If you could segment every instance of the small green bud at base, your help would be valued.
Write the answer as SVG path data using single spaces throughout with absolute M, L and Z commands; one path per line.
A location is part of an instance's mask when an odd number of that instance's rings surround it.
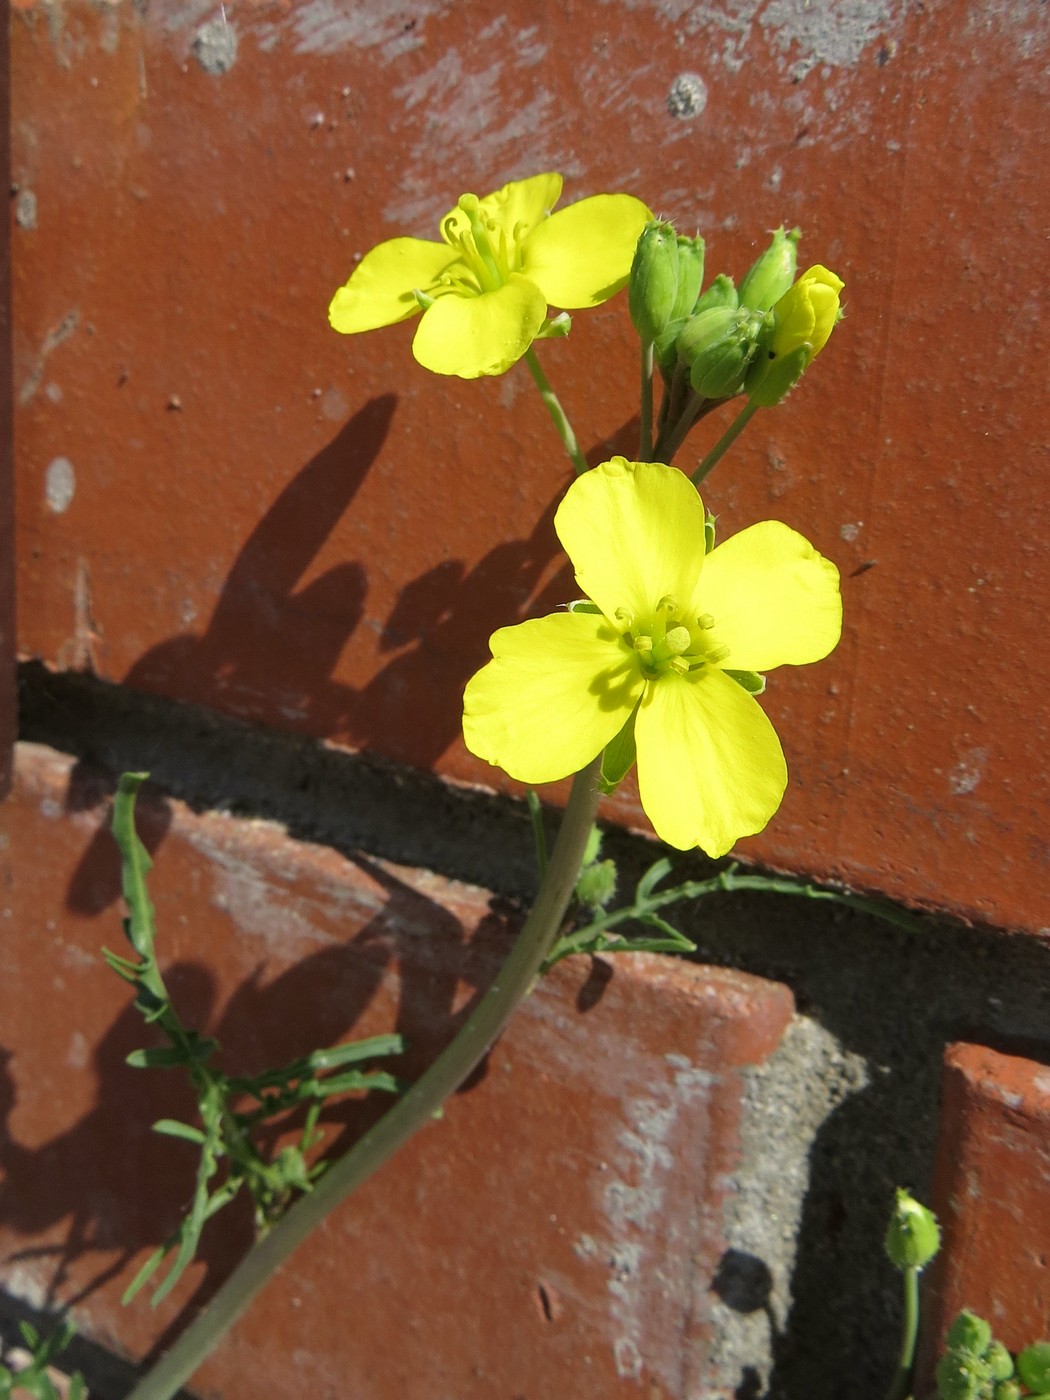
M 581 903 L 593 909 L 604 908 L 615 894 L 617 879 L 616 864 L 610 859 L 587 865 L 581 872 L 576 887 L 576 894 Z
M 894 1207 L 884 1241 L 885 1250 L 890 1260 L 898 1269 L 923 1268 L 937 1253 L 940 1246 L 940 1235 L 935 1216 L 902 1188 L 898 1188 Z
M 631 320 L 643 342 L 654 343 L 672 317 L 679 286 L 679 240 L 671 223 L 652 221 L 644 228 L 637 244 L 628 284 L 628 298 Z
M 968 1310 L 963 1310 L 955 1319 L 949 1328 L 946 1338 L 947 1347 L 955 1351 L 965 1352 L 978 1357 L 984 1356 L 992 1340 L 992 1329 L 988 1322 Z
M 1050 1342 L 1040 1341 L 1025 1348 L 1018 1354 L 1016 1368 L 1021 1381 L 1030 1390 L 1038 1394 L 1050 1393 Z
M 773 233 L 771 243 L 750 268 L 739 288 L 740 304 L 754 310 L 769 311 L 794 283 L 797 264 L 797 246 L 802 231 L 796 228 L 787 233 L 782 226 Z
M 939 1361 L 936 1370 L 936 1379 L 940 1400 L 984 1400 L 991 1392 L 992 1380 L 990 1367 L 982 1360 L 967 1354 L 948 1351 Z
M 1022 1394 L 1020 1386 L 1013 1378 L 996 1384 L 993 1394 L 993 1400 L 1021 1400 Z
M 1014 1365 L 1012 1356 L 1004 1344 L 996 1340 L 991 1343 L 986 1353 L 985 1358 L 989 1365 L 994 1379 L 999 1382 L 1011 1379 L 1014 1374 Z

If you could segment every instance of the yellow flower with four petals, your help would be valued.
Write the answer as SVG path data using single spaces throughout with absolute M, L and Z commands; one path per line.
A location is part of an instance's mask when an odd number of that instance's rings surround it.
M 684 474 L 669 466 L 612 459 L 572 483 L 555 517 L 555 529 L 575 568 L 576 581 L 597 609 L 557 614 L 501 629 L 491 638 L 492 660 L 467 683 L 464 704 L 464 734 L 469 750 L 523 782 L 543 784 L 582 770 L 633 722 L 641 803 L 660 838 L 681 850 L 698 845 L 711 856 L 723 856 L 739 838 L 762 830 L 781 802 L 788 775 L 777 733 L 744 682 L 753 673 L 818 661 L 834 648 L 842 631 L 838 571 L 799 534 L 777 520 L 758 523 L 729 538 L 705 556 L 705 511 L 696 489 Z
M 550 214 L 562 191 L 562 176 L 547 172 L 513 183 L 481 199 L 467 193 L 440 223 L 441 243 L 404 236 L 383 242 L 367 253 L 330 303 L 328 320 L 337 331 L 354 334 L 402 321 L 424 311 L 412 345 L 416 360 L 432 372 L 469 378 L 501 374 L 520 359 L 544 328 L 549 305 L 568 310 L 600 305 L 626 284 L 637 240 L 652 212 L 639 200 L 627 194 L 595 195 Z

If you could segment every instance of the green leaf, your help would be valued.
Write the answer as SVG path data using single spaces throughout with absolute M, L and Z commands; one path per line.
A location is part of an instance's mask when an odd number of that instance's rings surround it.
M 187 1061 L 186 1053 L 180 1048 L 172 1046 L 143 1048 L 130 1052 L 126 1057 L 125 1063 L 134 1068 L 167 1068 L 185 1065 Z
M 136 1295 L 157 1270 L 166 1255 L 173 1246 L 175 1236 L 169 1241 L 159 1247 L 148 1257 L 122 1295 L 121 1302 L 122 1306 L 129 1304 Z
M 151 859 L 137 834 L 135 823 L 135 804 L 138 791 L 149 775 L 145 773 L 124 772 L 120 777 L 114 799 L 112 829 L 122 856 L 122 890 L 129 909 L 128 938 L 133 948 L 142 958 L 151 958 L 154 939 L 154 911 L 147 889 L 146 876 L 152 865 Z
M 205 1134 L 195 1127 L 176 1120 L 162 1119 L 155 1122 L 152 1126 L 152 1130 L 159 1134 L 185 1140 L 199 1146 L 205 1144 L 207 1140 Z
M 649 899 L 656 885 L 662 881 L 670 872 L 672 868 L 672 861 L 667 858 L 663 858 L 653 864 L 645 873 L 640 880 L 636 888 L 635 901 L 636 905 L 642 905 Z

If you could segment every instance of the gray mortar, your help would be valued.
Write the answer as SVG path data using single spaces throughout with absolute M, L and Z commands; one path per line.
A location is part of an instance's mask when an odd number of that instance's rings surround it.
M 220 76 L 229 71 L 237 60 L 237 40 L 235 32 L 223 13 L 220 17 L 211 20 L 201 25 L 194 36 L 191 47 L 194 54 L 201 66 L 209 75 Z
M 944 1044 L 955 1039 L 975 1040 L 1008 1051 L 1047 1059 L 1050 1018 L 1050 943 L 929 920 L 912 932 L 833 904 L 754 894 L 722 894 L 701 904 L 678 906 L 673 921 L 698 942 L 698 959 L 783 981 L 794 990 L 800 1015 L 767 1066 L 748 1073 L 741 1163 L 727 1207 L 728 1249 L 711 1284 L 718 1322 L 716 1365 L 735 1400 L 882 1400 L 898 1345 L 899 1283 L 880 1250 L 887 1214 L 897 1184 L 928 1194 Z M 439 871 L 521 901 L 534 890 L 530 826 L 524 805 L 483 792 L 452 788 L 427 775 L 224 719 L 208 711 L 140 695 L 78 675 L 52 675 L 36 663 L 21 672 L 23 736 L 80 757 L 69 802 L 92 802 L 121 769 L 150 769 L 158 786 L 198 810 L 212 808 L 279 821 L 292 836 Z M 611 830 L 605 852 L 618 860 L 624 889 L 663 851 L 656 843 Z M 692 854 L 675 858 L 678 878 L 699 878 L 712 866 Z

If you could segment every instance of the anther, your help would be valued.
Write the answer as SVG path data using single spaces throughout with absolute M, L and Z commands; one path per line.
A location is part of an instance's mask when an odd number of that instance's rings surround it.
M 729 646 L 721 646 L 707 653 L 705 659 L 712 664 L 718 664 L 729 657 L 731 649 Z
M 690 668 L 688 663 L 682 656 L 674 656 L 668 660 L 668 667 L 681 675 L 687 675 Z
M 635 638 L 633 643 L 634 647 L 638 652 L 646 654 L 651 653 L 653 649 L 653 639 L 644 633 Z
M 715 619 L 713 615 L 709 613 L 703 613 L 697 619 L 698 625 L 705 630 L 709 630 L 713 628 L 715 624 Z

